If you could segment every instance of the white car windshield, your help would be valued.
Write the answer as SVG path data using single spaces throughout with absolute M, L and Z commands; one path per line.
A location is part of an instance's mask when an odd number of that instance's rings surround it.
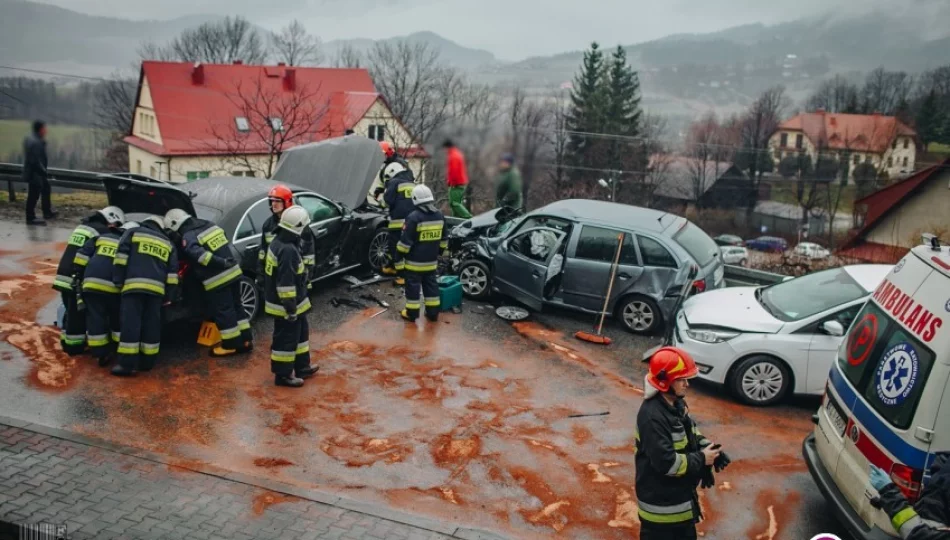
M 756 298 L 766 311 L 778 319 L 786 322 L 801 320 L 862 297 L 868 294 L 845 270 L 837 268 L 811 274 L 756 290 Z

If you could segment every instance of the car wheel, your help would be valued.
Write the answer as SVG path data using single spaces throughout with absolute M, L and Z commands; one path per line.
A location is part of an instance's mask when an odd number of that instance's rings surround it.
M 759 355 L 742 360 L 732 371 L 730 385 L 733 392 L 740 401 L 749 405 L 760 406 L 767 406 L 775 404 L 784 398 L 791 385 L 791 376 L 788 367 L 780 360 L 771 356 Z
M 476 300 L 482 300 L 488 297 L 491 291 L 491 275 L 488 266 L 482 261 L 475 259 L 469 259 L 461 263 L 459 267 L 459 279 L 462 285 L 463 293 L 469 298 Z
M 249 319 L 255 318 L 260 309 L 260 294 L 253 280 L 246 276 L 242 276 L 239 281 L 239 286 L 241 305 Z
M 389 256 L 388 250 L 389 234 L 387 229 L 381 228 L 376 233 L 370 241 L 367 252 L 367 265 L 373 270 L 378 272 L 387 264 Z
M 615 311 L 618 317 L 626 329 L 637 334 L 651 334 L 659 328 L 662 322 L 662 315 L 656 302 L 646 296 L 638 295 L 633 295 L 622 300 Z
M 744 258 L 740 260 L 738 264 L 742 267 L 746 267 L 748 263 L 747 259 Z

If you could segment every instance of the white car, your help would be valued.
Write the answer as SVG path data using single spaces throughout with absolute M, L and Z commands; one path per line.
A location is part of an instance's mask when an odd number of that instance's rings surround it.
M 677 315 L 672 344 L 689 352 L 698 365 L 700 378 L 724 385 L 742 401 L 752 405 L 772 405 L 790 393 L 820 395 L 824 390 L 827 378 L 843 335 L 867 299 L 893 267 L 889 265 L 853 265 L 817 272 L 769 286 L 723 288 L 689 298 Z
M 727 246 L 721 246 L 720 249 L 721 257 L 724 264 L 744 266 L 748 265 L 749 254 L 747 248 L 743 247 Z
M 824 259 L 830 256 L 829 250 L 817 244 L 808 242 L 802 242 L 795 247 L 792 253 L 794 255 L 804 257 L 810 259 Z

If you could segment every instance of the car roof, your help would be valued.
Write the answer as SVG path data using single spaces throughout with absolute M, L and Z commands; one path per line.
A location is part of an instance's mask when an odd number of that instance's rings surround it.
M 875 290 L 893 268 L 893 265 L 875 264 L 867 264 L 863 265 L 851 265 L 842 267 L 843 270 L 863 288 L 869 292 Z
M 635 228 L 648 231 L 661 232 L 675 224 L 681 224 L 685 218 L 668 213 L 646 208 L 617 203 L 584 199 L 570 199 L 554 202 L 532 212 L 531 215 L 551 215 L 560 216 L 577 221 L 582 221 L 626 228 Z
M 200 205 L 215 209 L 225 214 L 245 200 L 265 197 L 271 188 L 280 183 L 273 180 L 249 177 L 211 177 L 192 181 L 180 187 L 186 191 L 190 192 L 194 195 L 192 199 L 194 203 Z M 299 186 L 284 183 L 294 192 L 310 191 Z

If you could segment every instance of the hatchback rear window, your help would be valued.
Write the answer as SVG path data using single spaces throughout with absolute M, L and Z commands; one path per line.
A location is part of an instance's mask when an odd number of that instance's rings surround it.
M 934 354 L 901 326 L 896 323 L 870 300 L 856 318 L 845 341 L 839 351 L 838 364 L 848 380 L 865 401 L 886 420 L 898 429 L 906 429 L 911 425 L 934 361 Z
M 672 238 L 703 268 L 714 260 L 715 256 L 719 253 L 718 247 L 715 243 L 703 230 L 690 222 L 686 222 L 688 223 L 676 233 Z

